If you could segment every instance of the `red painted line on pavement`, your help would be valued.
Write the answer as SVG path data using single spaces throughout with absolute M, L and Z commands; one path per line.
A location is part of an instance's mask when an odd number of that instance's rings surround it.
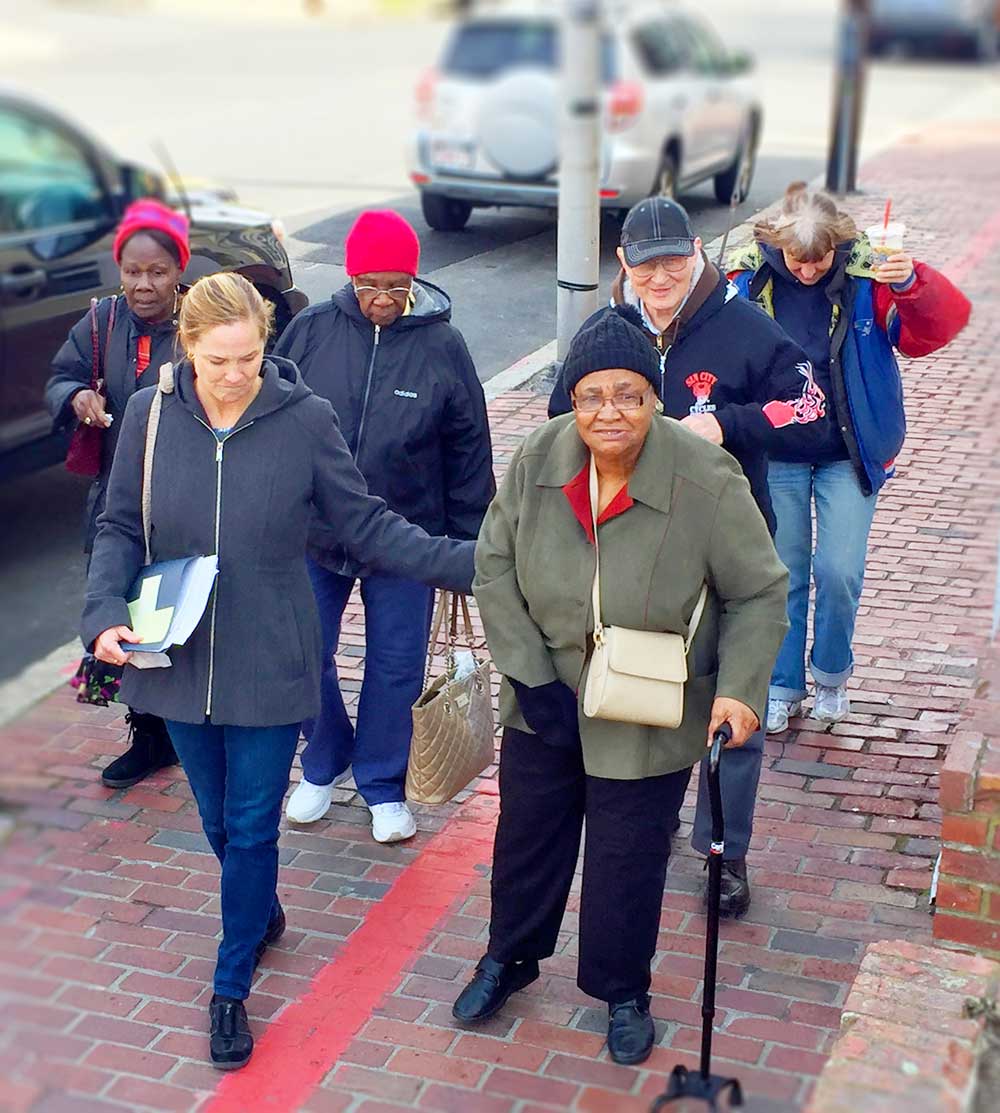
M 252 1060 L 244 1070 L 225 1076 L 201 1113 L 292 1112 L 299 1110 L 337 1061 L 384 996 L 398 986 L 411 959 L 421 951 L 430 933 L 457 899 L 467 892 L 478 876 L 474 867 L 490 863 L 498 801 L 488 789 L 472 797 L 428 844 L 366 916 L 334 959 L 318 973 L 304 997 L 289 1005 L 257 1042 Z M 294 927 L 294 911 L 288 917 Z
M 1000 240 L 1000 209 L 991 218 L 984 223 L 974 237 L 972 246 L 966 253 L 948 264 L 944 269 L 948 278 L 957 285 L 961 284 L 965 277 L 981 265 L 986 258 L 992 253 L 996 245 Z

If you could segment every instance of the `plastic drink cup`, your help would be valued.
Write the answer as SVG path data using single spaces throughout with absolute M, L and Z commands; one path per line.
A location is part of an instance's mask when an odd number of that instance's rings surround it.
M 900 253 L 903 249 L 903 244 L 905 232 L 905 223 L 898 221 L 890 221 L 887 226 L 881 223 L 872 226 L 865 230 L 873 251 L 875 265 L 883 265 L 891 255 Z

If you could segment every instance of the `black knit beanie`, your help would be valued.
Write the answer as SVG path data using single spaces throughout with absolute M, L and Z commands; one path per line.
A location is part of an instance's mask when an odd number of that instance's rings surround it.
M 572 340 L 563 368 L 563 381 L 567 391 L 571 391 L 588 374 L 609 369 L 620 368 L 635 372 L 648 380 L 658 397 L 660 393 L 660 359 L 657 351 L 644 331 L 641 315 L 632 306 L 616 306 L 610 311 L 605 313 L 594 323 L 581 329 Z

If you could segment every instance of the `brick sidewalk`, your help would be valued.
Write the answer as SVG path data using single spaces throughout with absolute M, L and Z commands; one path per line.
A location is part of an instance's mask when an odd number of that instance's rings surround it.
M 575 987 L 576 907 L 572 899 L 558 953 L 539 981 L 475 1034 L 455 1028 L 448 1009 L 483 948 L 488 913 L 488 863 L 496 800 L 494 769 L 452 806 L 419 810 L 420 835 L 405 846 L 379 847 L 367 835 L 367 812 L 346 788 L 328 821 L 282 835 L 280 891 L 290 930 L 262 964 L 249 1005 L 259 1047 L 247 1070 L 224 1078 L 206 1065 L 205 1021 L 218 922 L 217 875 L 185 781 L 177 769 L 160 773 L 128 791 L 104 790 L 98 771 L 120 748 L 123 723 L 118 711 L 81 708 L 64 689 L 0 733 L 0 785 L 18 820 L 0 860 L 0 990 L 4 1024 L 0 1037 L 0 1110 L 50 1113 L 125 1110 L 304 1113 L 545 1113 L 645 1113 L 675 1061 L 693 1063 L 699 1037 L 703 933 L 701 864 L 681 837 L 670 870 L 653 985 L 661 1044 L 641 1070 L 614 1066 L 601 1049 L 605 1013 Z M 1000 439 L 996 388 L 1000 218 L 993 187 L 1000 169 L 1000 129 L 964 131 L 952 125 L 885 154 L 865 167 L 866 196 L 855 205 L 861 226 L 880 216 L 887 192 L 911 229 L 915 253 L 946 267 L 977 303 L 970 328 L 943 354 L 906 368 L 911 432 L 897 474 L 879 502 L 859 631 L 852 718 L 828 730 L 805 718 L 767 748 L 751 857 L 756 898 L 746 919 L 722 928 L 718 1069 L 737 1073 L 750 1093 L 749 1110 L 798 1111 L 823 1063 L 864 944 L 883 938 L 930 939 L 927 891 L 938 846 L 937 774 L 947 745 L 959 736 L 992 606 L 998 522 L 993 455 Z M 490 405 L 498 466 L 544 414 L 544 400 L 517 392 Z M 358 689 L 364 656 L 360 610 L 351 608 L 340 664 L 346 689 Z M 689 832 L 693 794 L 683 813 Z

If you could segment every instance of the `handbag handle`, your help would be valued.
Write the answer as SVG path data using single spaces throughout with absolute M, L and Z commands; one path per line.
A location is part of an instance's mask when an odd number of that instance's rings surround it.
M 446 660 L 449 669 L 454 667 L 455 648 L 458 642 L 458 612 L 461 607 L 466 643 L 470 650 L 475 649 L 471 617 L 467 597 L 463 594 L 442 590 L 439 594 L 432 621 L 425 672 L 425 686 L 429 679 L 438 640 L 445 627 L 445 617 L 451 611 L 445 636 Z
M 143 532 L 145 549 L 145 563 L 147 567 L 151 562 L 150 535 L 151 531 L 151 500 L 153 464 L 163 396 L 174 392 L 174 371 L 172 363 L 166 363 L 160 367 L 158 385 L 151 404 L 147 422 L 143 463 L 142 500 L 141 504 Z
M 598 522 L 599 488 L 596 464 L 593 454 L 590 455 L 589 484 L 590 505 L 595 551 L 595 570 L 592 588 L 592 602 L 594 617 L 594 641 L 596 645 L 602 645 L 604 638 L 604 628 L 601 617 L 600 557 L 598 533 Z M 685 641 L 685 656 L 689 650 L 700 623 L 707 600 L 708 583 L 703 582 L 698 598 L 691 616 Z

